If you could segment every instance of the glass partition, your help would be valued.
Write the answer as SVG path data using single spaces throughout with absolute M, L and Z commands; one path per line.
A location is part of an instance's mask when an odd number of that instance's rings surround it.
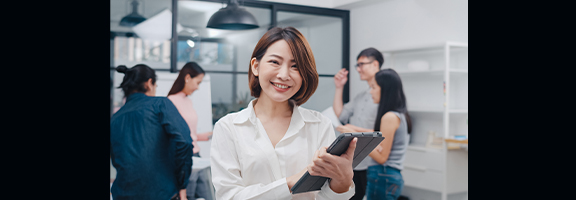
M 206 25 L 211 16 L 221 8 L 226 6 L 226 4 L 214 2 L 200 1 L 178 1 L 178 23 L 184 28 L 178 33 L 177 64 L 177 69 L 179 69 L 187 62 L 193 61 L 199 64 L 211 77 L 211 84 L 212 90 L 211 95 L 213 111 L 212 115 L 214 124 L 221 117 L 231 112 L 238 111 L 246 107 L 249 100 L 254 99 L 249 95 L 248 78 L 247 74 L 252 52 L 258 41 L 271 25 L 271 8 L 240 6 L 255 16 L 260 28 L 248 30 L 223 30 L 206 28 Z
M 277 15 L 278 21 L 277 27 L 284 27 L 291 26 L 296 28 L 302 33 L 309 43 L 314 55 L 316 63 L 317 71 L 321 75 L 318 87 L 313 96 L 302 106 L 313 110 L 322 111 L 332 105 L 335 89 L 333 77 L 343 66 L 342 63 L 342 28 L 343 24 L 341 18 L 328 16 L 279 11 Z

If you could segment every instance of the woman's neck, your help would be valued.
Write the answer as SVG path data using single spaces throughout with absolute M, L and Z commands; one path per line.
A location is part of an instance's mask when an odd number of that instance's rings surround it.
M 268 118 L 287 117 L 291 117 L 292 115 L 293 107 L 289 102 L 289 101 L 280 102 L 276 102 L 272 100 L 264 95 L 260 95 L 262 96 L 256 100 L 255 99 L 255 104 L 253 106 L 256 116 L 260 118 L 261 120 L 261 117 Z
M 181 91 L 177 93 L 175 93 L 181 95 L 185 97 L 189 96 L 190 95 L 185 92 L 184 91 L 183 89 L 182 91 Z

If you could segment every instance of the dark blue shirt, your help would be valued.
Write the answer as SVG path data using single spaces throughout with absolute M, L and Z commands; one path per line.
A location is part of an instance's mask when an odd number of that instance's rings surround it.
M 131 199 L 146 200 L 168 200 L 180 190 L 186 188 L 191 173 L 192 159 L 192 141 L 189 128 L 171 101 L 165 97 L 150 97 L 142 93 L 135 93 L 127 97 L 125 105 L 112 116 L 110 124 L 110 152 L 112 164 L 118 172 L 111 189 L 113 200 Z

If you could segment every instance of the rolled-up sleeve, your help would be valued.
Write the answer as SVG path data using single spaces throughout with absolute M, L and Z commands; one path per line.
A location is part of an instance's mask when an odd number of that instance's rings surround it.
M 346 192 L 342 193 L 337 193 L 332 190 L 329 185 L 330 181 L 326 181 L 324 185 L 322 187 L 316 199 L 319 200 L 338 200 L 336 199 L 346 200 L 350 199 L 355 193 L 355 185 L 352 181 L 352 184 Z
M 171 140 L 175 141 L 175 164 L 176 168 L 177 184 L 178 189 L 185 189 L 188 184 L 192 169 L 192 151 L 193 147 L 192 143 L 192 139 L 190 135 L 190 131 L 185 121 L 181 116 L 176 108 L 170 100 L 166 99 L 160 107 L 161 111 L 160 119 L 163 128 L 166 133 L 169 134 Z
M 211 163 L 212 181 L 216 191 L 216 199 L 221 199 L 225 200 L 232 199 L 291 199 L 291 194 L 287 186 L 286 179 L 285 177 L 267 184 L 260 184 L 246 185 L 243 183 L 243 179 L 234 141 L 234 136 L 226 126 L 222 119 L 215 124 L 211 146 L 211 154 L 210 159 Z
M 345 125 L 349 123 L 349 120 L 353 113 L 354 107 L 354 100 L 351 100 L 351 101 L 345 104 L 344 105 L 342 110 L 338 118 L 339 118 L 340 122 Z

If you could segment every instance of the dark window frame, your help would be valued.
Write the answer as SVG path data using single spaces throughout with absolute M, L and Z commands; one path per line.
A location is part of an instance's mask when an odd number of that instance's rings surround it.
M 350 15 L 348 10 L 333 9 L 290 4 L 250 0 L 239 0 L 239 4 L 242 6 L 251 7 L 266 8 L 271 10 L 271 24 L 268 29 L 277 26 L 277 15 L 279 11 L 327 16 L 342 18 L 342 67 L 350 71 Z M 178 0 L 172 0 L 172 37 L 170 40 L 171 47 L 170 54 L 170 69 L 154 69 L 158 71 L 169 71 L 173 73 L 178 73 L 177 64 L 177 41 L 188 39 L 183 36 L 178 36 L 176 31 L 178 4 Z M 114 40 L 115 36 L 138 37 L 135 33 L 129 32 L 116 32 L 110 31 L 110 39 Z M 247 74 L 247 72 L 240 72 L 236 71 L 236 64 L 234 61 L 233 66 L 233 71 L 206 71 L 206 73 L 222 73 L 233 74 L 234 80 L 237 74 Z M 349 101 L 349 81 L 344 85 L 343 94 L 343 102 L 346 103 Z M 202 38 L 202 41 L 207 41 L 226 42 L 225 40 L 217 38 Z M 220 3 L 228 3 L 224 0 L 196 0 L 201 1 Z M 319 74 L 320 77 L 333 77 L 335 74 Z M 234 48 L 234 59 L 236 59 L 236 48 Z M 235 84 L 233 87 L 233 92 L 237 91 Z M 111 66 L 110 69 L 114 70 L 116 66 Z M 236 98 L 234 94 L 232 98 Z M 350 78 L 348 73 L 348 80 Z

